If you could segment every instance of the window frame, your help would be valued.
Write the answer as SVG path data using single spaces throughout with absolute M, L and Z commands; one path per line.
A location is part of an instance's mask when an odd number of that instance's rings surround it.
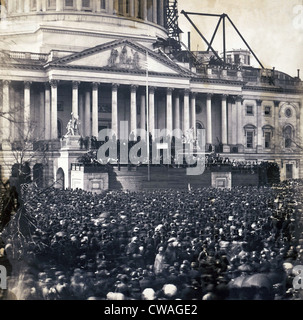
M 264 133 L 264 148 L 267 149 L 271 149 L 271 144 L 272 136 L 271 132 L 267 131 L 265 132 Z M 267 138 L 268 136 L 268 140 Z M 267 144 L 268 142 L 268 146 Z
M 246 116 L 254 116 L 254 106 L 252 104 L 248 104 L 247 106 L 246 104 Z M 251 108 L 251 113 L 248 112 L 248 108 Z
M 266 106 L 264 106 L 264 116 L 269 117 L 272 115 L 272 107 L 268 105 Z M 268 110 L 270 111 L 267 111 Z
M 81 8 L 84 10 L 88 11 L 92 11 L 93 7 L 92 0 L 88 0 L 89 2 L 89 6 L 84 6 L 83 3 L 84 0 L 81 0 Z
M 107 1 L 105 0 L 100 0 L 100 10 L 102 11 L 106 11 L 107 7 Z
M 63 9 L 66 10 L 71 10 L 76 9 L 76 3 L 75 2 L 77 1 L 74 0 L 70 0 L 73 1 L 73 5 L 72 6 L 66 5 L 66 1 L 67 1 L 69 0 L 64 0 Z
M 252 130 L 247 130 L 246 133 L 246 148 L 251 149 L 255 148 L 254 147 L 254 131 Z M 251 146 L 249 146 L 248 139 L 249 138 L 251 138 L 251 142 Z M 250 136 L 251 134 L 251 137 Z

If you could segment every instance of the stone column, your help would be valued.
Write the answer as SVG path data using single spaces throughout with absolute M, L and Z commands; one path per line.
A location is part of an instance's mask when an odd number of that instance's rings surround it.
M 143 20 L 145 20 L 146 22 L 147 18 L 147 0 L 142 0 L 143 4 Z
M 176 93 L 174 100 L 174 128 L 177 129 L 181 129 L 180 118 L 180 98 L 179 93 Z
M 3 93 L 3 104 L 2 109 L 4 116 L 3 118 L 2 116 L 2 143 L 3 141 L 2 147 L 4 147 L 4 143 L 6 144 L 5 149 L 10 149 L 9 140 L 10 142 L 10 121 L 6 118 L 9 118 L 10 104 L 10 81 L 5 80 L 4 82 L 3 80 L 3 89 L 2 87 Z
M 237 143 L 238 147 L 242 148 L 243 146 L 243 132 L 242 115 L 242 96 L 237 96 L 236 99 L 236 105 L 237 123 Z M 242 150 L 238 150 L 240 151 Z
M 207 125 L 206 123 L 207 130 L 206 143 L 212 145 L 212 100 L 212 94 L 207 94 L 206 108 L 207 118 Z
M 133 132 L 137 129 L 137 109 L 136 100 L 137 86 L 133 85 L 131 87 L 131 91 L 130 108 L 130 131 Z
M 274 118 L 274 129 L 275 129 L 273 133 L 273 139 L 274 151 L 277 151 L 277 147 L 278 149 L 280 147 L 279 143 L 279 139 L 282 139 L 278 136 L 279 132 L 279 109 L 280 101 L 274 101 L 274 108 L 273 112 Z M 301 128 L 302 130 L 302 125 Z
M 57 114 L 57 93 L 58 81 L 54 80 L 52 80 L 50 84 L 51 84 L 51 139 L 57 139 L 58 137 L 58 127 L 57 123 L 58 119 Z
M 157 15 L 158 11 L 157 13 L 157 0 L 153 0 L 153 21 L 156 25 L 158 21 Z
M 258 153 L 263 151 L 263 141 L 262 120 L 262 100 L 256 100 L 256 105 L 257 111 L 256 109 L 257 115 L 257 151 Z
M 191 93 L 191 127 L 193 130 L 193 134 L 195 139 L 196 137 L 196 93 L 192 92 L 194 93 Z
M 23 130 L 25 137 L 28 137 L 29 133 L 29 130 L 31 130 L 31 120 L 30 116 L 31 112 L 31 106 L 30 95 L 31 91 L 30 90 L 31 82 L 27 81 L 24 84 L 24 132 Z
M 135 17 L 135 0 L 130 0 L 130 15 L 131 17 Z
M 146 96 L 143 92 L 141 95 L 140 112 L 140 129 L 146 130 Z M 142 136 L 141 138 L 143 138 Z
M 223 146 L 226 145 L 227 145 L 227 95 L 223 94 L 222 97 L 221 114 L 221 122 L 222 138 L 222 142 Z
M 173 130 L 173 123 L 172 106 L 172 93 L 173 89 L 171 88 L 167 88 L 166 105 L 166 128 L 170 134 L 170 136 Z
M 190 115 L 189 98 L 189 90 L 185 90 L 184 93 L 184 105 L 183 116 L 183 120 L 184 127 L 183 129 L 185 134 L 189 129 L 190 127 Z
M 79 115 L 79 109 L 78 92 L 78 88 L 80 83 L 76 81 L 73 81 L 72 86 L 72 111 L 75 117 L 77 118 Z
M 114 1 L 108 1 L 107 4 L 108 4 L 108 8 L 107 9 L 109 14 L 112 15 L 114 11 Z
M 118 84 L 113 84 L 112 87 L 112 129 L 117 139 L 118 139 L 119 135 L 118 126 Z
M 62 11 L 63 9 L 63 3 L 65 3 L 61 0 L 56 0 L 56 11 Z
M 45 135 L 45 140 L 50 140 L 51 138 L 51 100 L 50 85 L 51 84 L 47 83 L 45 85 L 45 94 L 44 113 L 44 128 L 45 132 L 44 137 Z
M 155 129 L 155 101 L 154 99 L 155 89 L 154 87 L 150 87 L 149 90 L 149 132 L 153 134 Z
M 43 91 L 41 91 L 40 94 L 39 112 L 39 134 L 44 135 L 45 133 L 45 92 Z
M 164 26 L 164 0 L 160 0 L 159 4 L 160 4 L 159 14 L 159 18 L 158 23 L 159 24 L 162 26 Z
M 25 13 L 29 13 L 30 11 L 30 0 L 24 0 L 24 11 Z
M 37 0 L 36 3 L 36 8 L 37 12 L 43 11 L 42 10 L 42 0 Z
M 83 122 L 84 118 L 84 98 L 82 94 L 80 94 L 79 97 L 79 114 L 80 124 L 79 129 L 79 133 L 82 137 L 84 134 L 84 120 Z
M 81 11 L 82 7 L 82 0 L 75 0 L 76 4 L 76 9 L 77 11 Z
M 85 103 L 84 120 L 84 128 L 85 136 L 91 137 L 91 94 L 90 90 L 87 90 L 85 93 Z
M 98 88 L 99 84 L 97 83 L 93 83 L 92 96 L 92 136 L 98 138 L 98 131 L 99 121 L 98 104 Z

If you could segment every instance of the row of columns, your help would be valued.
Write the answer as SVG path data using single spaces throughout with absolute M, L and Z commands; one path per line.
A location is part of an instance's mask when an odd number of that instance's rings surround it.
M 101 0 L 91 0 L 90 9 L 91 7 L 92 12 L 100 12 L 104 11 L 110 14 L 117 12 L 125 16 L 137 17 L 139 12 L 139 5 L 142 6 L 142 19 L 151 21 L 152 22 L 164 26 L 164 12 L 165 0 L 151 0 L 151 2 L 147 0 L 140 0 L 140 5 L 138 0 L 105 0 L 105 3 Z M 36 0 L 36 2 L 29 0 L 16 0 L 14 1 L 10 0 L 8 3 L 8 13 L 29 13 L 35 10 L 38 12 L 43 12 L 52 9 L 59 12 L 64 10 L 64 0 Z M 82 0 L 74 0 L 74 7 L 76 11 L 81 11 L 88 8 L 82 8 Z M 122 12 L 119 12 L 119 5 L 122 5 Z M 127 6 L 129 11 L 127 13 Z
M 80 117 L 82 124 L 82 129 L 86 136 L 98 136 L 98 117 L 99 83 L 93 83 L 92 88 L 85 91 L 84 97 L 79 96 L 79 82 L 74 81 L 72 85 L 72 111 L 75 117 Z M 58 130 L 57 121 L 58 116 L 57 111 L 58 97 L 58 81 L 53 80 L 45 85 L 45 90 L 41 95 L 40 99 L 41 105 L 44 105 L 44 119 L 45 140 L 57 139 Z M 173 88 L 168 88 L 166 92 L 166 127 L 170 132 L 175 128 L 181 128 L 180 103 L 180 95 L 176 94 L 173 102 Z M 183 112 L 183 131 L 186 133 L 192 127 L 196 133 L 196 94 L 186 90 L 184 91 Z M 30 124 L 31 86 L 31 82 L 24 82 L 24 134 L 28 134 Z M 132 85 L 130 89 L 130 131 L 137 129 L 137 92 L 138 86 Z M 118 135 L 119 126 L 118 121 L 118 84 L 112 84 L 112 130 Z M 206 103 L 207 130 L 206 139 L 206 144 L 212 144 L 212 94 L 207 94 Z M 155 128 L 155 87 L 150 87 L 148 92 L 149 116 L 149 131 L 152 132 Z M 222 95 L 221 125 L 222 129 L 222 140 L 223 146 L 227 144 L 228 137 L 227 132 L 227 95 Z M 9 97 L 9 81 L 3 81 L 3 112 L 9 113 L 9 108 L 10 104 Z M 146 122 L 146 96 L 142 93 L 140 103 L 140 119 L 141 125 Z M 236 144 L 238 139 L 236 138 L 242 135 L 242 127 L 237 125 L 232 127 L 232 144 Z M 235 111 L 232 108 L 232 117 L 237 119 L 240 124 L 241 118 L 240 107 L 241 99 L 236 99 Z M 9 120 L 3 119 L 3 136 L 4 140 L 9 139 Z

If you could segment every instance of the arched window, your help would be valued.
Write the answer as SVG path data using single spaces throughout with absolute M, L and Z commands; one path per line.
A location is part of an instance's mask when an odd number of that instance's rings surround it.
M 293 130 L 292 126 L 288 125 L 286 127 L 285 125 L 284 132 L 284 136 L 285 148 L 290 148 L 292 146 Z

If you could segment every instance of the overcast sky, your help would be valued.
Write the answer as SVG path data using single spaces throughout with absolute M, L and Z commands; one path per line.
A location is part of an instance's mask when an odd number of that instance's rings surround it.
M 297 69 L 301 69 L 300 77 L 303 78 L 303 0 L 179 0 L 179 9 L 190 12 L 211 13 L 219 14 L 226 13 L 237 27 L 264 67 L 269 68 L 275 67 L 277 70 L 285 72 L 293 76 L 297 76 Z M 196 31 L 192 29 L 190 24 L 182 13 L 180 14 L 179 25 L 183 32 L 182 39 L 187 46 L 188 40 L 187 32 L 191 30 L 191 50 L 205 50 L 205 44 Z M 199 28 L 209 42 L 217 24 L 219 18 L 213 17 L 189 16 Z M 245 48 L 243 41 L 239 38 L 228 21 L 226 24 L 227 40 L 227 50 Z M 213 46 L 217 51 L 222 52 L 223 45 L 222 29 L 219 29 Z M 256 61 L 253 66 L 259 67 Z

